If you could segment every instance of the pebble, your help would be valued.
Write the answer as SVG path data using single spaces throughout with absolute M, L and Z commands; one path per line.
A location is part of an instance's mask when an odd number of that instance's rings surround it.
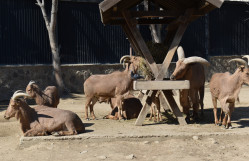
M 199 140 L 199 137 L 197 136 L 193 136 L 194 141 L 195 140 Z
M 126 159 L 130 159 L 131 160 L 135 158 L 135 155 L 133 154 L 129 154 L 131 155 L 126 156 Z
M 145 141 L 142 143 L 146 144 L 149 144 L 149 141 Z
M 80 154 L 83 154 L 89 152 L 87 151 L 84 151 L 80 152 Z
M 155 141 L 154 143 L 159 144 L 159 141 Z
M 98 158 L 103 160 L 107 158 L 106 156 L 98 156 Z

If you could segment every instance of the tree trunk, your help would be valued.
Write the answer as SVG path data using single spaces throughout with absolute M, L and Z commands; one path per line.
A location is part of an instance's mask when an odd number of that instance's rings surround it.
M 51 50 L 52 54 L 54 74 L 56 82 L 58 86 L 60 94 L 67 91 L 66 90 L 62 77 L 61 70 L 60 58 L 59 53 L 60 53 L 59 48 L 57 36 L 57 16 L 58 4 L 58 0 L 52 0 L 52 3 L 50 19 L 47 15 L 45 7 L 44 0 L 40 1 L 41 0 L 35 0 L 37 1 L 37 5 L 40 6 L 43 16 L 46 26 L 48 32 Z

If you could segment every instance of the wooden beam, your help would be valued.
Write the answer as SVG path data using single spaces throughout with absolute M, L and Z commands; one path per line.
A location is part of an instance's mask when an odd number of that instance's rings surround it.
M 188 9 L 185 13 L 182 19 L 184 20 L 183 23 L 181 23 L 176 31 L 174 38 L 171 44 L 170 45 L 168 52 L 165 59 L 164 60 L 163 64 L 158 76 L 157 75 L 156 80 L 161 80 L 163 79 L 165 75 L 168 70 L 168 68 L 171 62 L 175 52 L 178 46 L 185 31 L 188 25 L 188 21 L 191 16 L 193 12 L 193 9 Z M 171 24 L 174 25 L 176 24 Z
M 109 1 L 104 1 L 99 4 L 99 8 L 104 12 L 105 12 L 111 8 L 115 5 L 116 5 L 122 0 L 107 0 Z
M 163 90 L 163 93 L 164 95 L 167 99 L 169 104 L 170 104 L 169 108 L 171 108 L 171 110 L 173 113 L 177 118 L 180 125 L 185 125 L 187 124 L 185 118 L 183 116 L 181 111 L 180 111 L 178 106 L 174 99 L 172 91 L 167 90 Z
M 180 80 L 178 81 L 134 81 L 133 84 L 133 89 L 136 90 L 165 90 L 182 89 L 188 89 L 190 88 L 190 84 L 188 80 Z
M 161 11 L 130 11 L 131 17 L 134 18 L 157 18 L 161 17 L 168 18 L 177 18 L 182 15 L 183 12 L 172 10 L 166 10 L 168 11 L 163 10 Z M 112 14 L 111 18 L 114 20 L 114 19 L 118 19 L 123 18 L 123 15 L 119 12 L 115 12 L 117 13 Z M 198 17 L 205 15 L 205 13 L 201 12 L 200 10 L 199 12 L 196 12 L 191 16 Z
M 135 123 L 136 126 L 142 126 L 142 125 L 151 106 L 152 102 L 151 98 L 154 97 L 155 97 L 155 96 L 157 92 L 158 91 L 150 91 L 148 95 L 144 95 L 144 96 L 141 102 L 144 106 L 143 107 L 141 110 L 139 115 Z
M 165 111 L 167 110 L 171 110 L 170 109 L 167 99 L 163 93 L 162 94 L 162 90 L 161 92 L 160 90 L 159 97 L 161 108 L 162 106 Z
M 122 13 L 125 19 L 127 25 L 131 34 L 132 34 L 135 41 L 138 45 L 138 46 L 142 52 L 143 55 L 147 61 L 151 70 L 154 75 L 158 75 L 158 69 L 156 64 L 143 38 L 138 29 L 136 26 L 137 24 L 136 19 L 132 18 L 129 12 L 130 11 L 123 11 Z

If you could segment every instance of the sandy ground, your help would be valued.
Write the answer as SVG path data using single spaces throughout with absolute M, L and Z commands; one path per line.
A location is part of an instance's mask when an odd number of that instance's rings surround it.
M 247 95 L 249 92 L 249 87 L 243 86 L 240 95 L 240 103 L 236 103 L 236 108 L 232 117 L 233 129 L 227 130 L 218 126 L 214 126 L 213 120 L 212 105 L 209 89 L 206 88 L 204 104 L 205 104 L 205 115 L 199 124 L 194 123 L 183 126 L 178 125 L 176 120 L 164 116 L 163 122 L 159 123 L 155 123 L 146 119 L 142 127 L 134 126 L 135 120 L 118 121 L 102 119 L 110 110 L 109 104 L 97 104 L 94 109 L 98 119 L 87 121 L 83 119 L 84 113 L 84 95 L 73 94 L 68 98 L 62 98 L 58 108 L 70 110 L 76 112 L 84 122 L 87 132 L 76 137 L 82 138 L 80 139 L 60 139 L 62 140 L 48 139 L 52 136 L 41 139 L 20 142 L 22 135 L 19 122 L 14 118 L 7 121 L 3 118 L 7 105 L 0 105 L 0 161 L 23 161 L 58 160 L 62 161 L 75 160 L 73 161 L 82 160 L 90 161 L 105 160 L 111 161 L 122 160 L 158 160 L 236 160 L 249 160 L 249 155 L 248 151 L 249 145 L 249 102 Z M 178 96 L 176 96 L 177 104 L 178 102 Z

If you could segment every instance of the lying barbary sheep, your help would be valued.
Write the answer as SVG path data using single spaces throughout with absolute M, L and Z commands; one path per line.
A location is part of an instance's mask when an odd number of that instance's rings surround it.
M 26 92 L 31 98 L 35 99 L 37 105 L 42 105 L 57 108 L 60 99 L 58 91 L 56 87 L 54 86 L 50 86 L 46 87 L 44 91 L 42 91 L 39 87 L 34 81 L 30 81 L 26 88 Z
M 20 119 L 21 129 L 25 137 L 26 136 L 42 136 L 54 133 L 54 132 L 58 132 L 59 135 L 74 135 L 85 132 L 85 128 L 83 123 L 76 113 L 66 110 L 59 109 L 57 108 L 53 108 L 41 105 L 32 108 L 20 97 L 25 97 L 29 96 L 24 92 L 16 91 L 13 95 L 4 116 L 5 119 L 9 119 L 12 117 L 16 117 L 18 121 Z
M 208 61 L 200 57 L 195 56 L 186 58 L 185 57 L 182 47 L 179 47 L 177 50 L 179 60 L 176 63 L 176 67 L 173 73 L 170 77 L 171 80 L 189 80 L 190 84 L 190 89 L 188 89 L 180 90 L 180 103 L 183 108 L 183 113 L 187 115 L 186 120 L 188 122 L 190 121 L 190 117 L 189 110 L 192 106 L 193 110 L 193 116 L 195 120 L 198 120 L 199 116 L 198 115 L 199 106 L 201 106 L 201 112 L 203 116 L 203 106 L 204 106 L 203 102 L 204 94 L 205 74 L 203 65 L 209 65 Z
M 85 117 L 88 121 L 88 107 L 90 108 L 90 112 L 93 119 L 95 119 L 96 118 L 94 114 L 93 108 L 94 104 L 98 101 L 99 97 L 112 98 L 116 98 L 116 104 L 118 108 L 118 116 L 119 120 L 123 118 L 121 114 L 122 108 L 123 95 L 129 91 L 132 87 L 133 79 L 134 81 L 134 76 L 137 75 L 137 71 L 139 67 L 140 61 L 142 59 L 141 57 L 131 56 L 123 56 L 120 61 L 121 63 L 122 61 L 126 62 L 126 69 L 123 71 L 116 71 L 112 73 L 108 74 L 100 75 L 93 75 L 88 78 L 84 83 L 84 92 L 86 97 L 85 112 Z M 124 114 L 125 116 L 125 111 Z
M 138 99 L 133 95 L 129 93 L 127 94 L 125 94 L 124 97 L 122 104 L 122 113 L 125 113 L 124 118 L 126 119 L 130 119 L 137 118 L 142 108 L 142 105 L 139 99 Z M 110 114 L 104 117 L 104 118 L 109 119 L 117 120 L 118 118 L 118 111 L 116 103 L 116 98 L 102 98 L 101 97 L 102 103 L 104 99 L 105 100 L 104 102 L 110 103 L 112 110 Z
M 245 65 L 238 67 L 234 74 L 230 74 L 229 72 L 223 73 L 215 73 L 212 77 L 210 81 L 210 91 L 212 96 L 212 100 L 214 108 L 214 112 L 215 124 L 220 125 L 221 123 L 221 116 L 218 122 L 217 113 L 217 99 L 218 99 L 221 105 L 221 115 L 222 117 L 222 110 L 225 114 L 225 116 L 222 123 L 226 128 L 232 128 L 231 121 L 231 116 L 235 106 L 235 101 L 238 100 L 238 96 L 243 83 L 249 84 L 249 71 L 248 66 L 246 61 L 242 59 L 233 59 L 228 62 L 235 61 L 239 62 Z

